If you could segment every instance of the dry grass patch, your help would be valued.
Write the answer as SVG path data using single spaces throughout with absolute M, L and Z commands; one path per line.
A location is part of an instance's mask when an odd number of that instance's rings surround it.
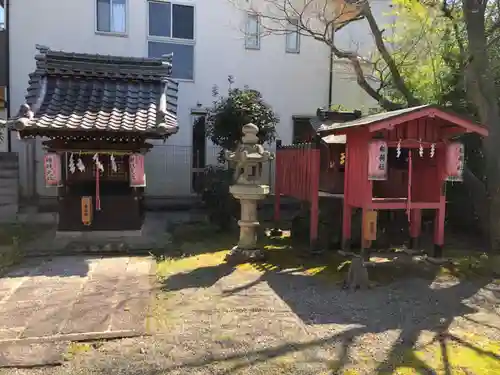
M 35 239 L 50 228 L 46 225 L 34 224 L 4 224 L 0 226 L 0 274 L 7 270 L 11 266 L 18 263 L 23 258 L 22 245 Z

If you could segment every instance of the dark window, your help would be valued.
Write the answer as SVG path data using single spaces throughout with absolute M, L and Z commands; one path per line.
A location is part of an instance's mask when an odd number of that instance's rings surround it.
M 150 41 L 148 44 L 148 51 L 149 57 L 160 57 L 165 54 L 173 53 L 172 64 L 172 78 L 193 80 L 194 76 L 194 45 L 179 44 L 175 43 L 155 42 Z
M 194 7 L 187 5 L 173 4 L 169 2 L 149 1 L 149 30 L 148 53 L 149 57 L 160 57 L 165 54 L 173 53 L 173 61 L 172 78 L 192 80 L 194 76 Z
M 149 36 L 170 37 L 171 35 L 172 24 L 171 21 L 171 8 L 169 3 L 149 2 Z
M 172 38 L 189 39 L 194 39 L 194 8 L 190 6 L 174 4 L 172 7 L 173 18 L 172 29 Z
M 201 193 L 203 186 L 204 171 L 206 166 L 206 125 L 205 116 L 193 117 L 192 138 L 192 190 L 197 193 Z
M 308 142 L 312 140 L 313 130 L 309 118 L 299 118 L 293 118 L 293 143 L 299 143 Z

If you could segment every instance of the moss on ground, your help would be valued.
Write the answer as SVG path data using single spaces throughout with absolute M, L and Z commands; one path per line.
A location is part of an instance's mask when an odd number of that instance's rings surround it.
M 188 272 L 201 267 L 217 266 L 224 263 L 224 258 L 237 241 L 238 233 L 220 233 L 212 226 L 202 223 L 192 223 L 175 227 L 172 234 L 172 246 L 167 253 L 158 258 L 158 276 L 164 277 L 181 272 Z M 313 256 L 303 248 L 292 246 L 289 232 L 283 232 L 282 237 L 271 237 L 267 235 L 259 241 L 259 245 L 266 250 L 267 258 L 265 262 L 239 265 L 239 269 L 251 270 L 261 272 L 299 272 L 305 275 L 317 277 L 334 282 L 340 282 L 344 278 L 350 262 L 335 251 L 328 251 L 321 255 Z M 416 277 L 431 279 L 442 277 L 452 277 L 461 279 L 482 278 L 488 278 L 492 279 L 497 276 L 500 271 L 500 255 L 494 256 L 475 251 L 453 250 L 446 250 L 446 256 L 453 262 L 439 266 L 431 265 L 426 263 L 414 264 L 410 262 L 399 262 L 382 267 L 369 268 L 370 280 L 376 283 L 385 284 L 401 278 Z M 384 258 L 374 253 L 372 260 L 384 262 Z M 396 252 L 391 256 L 398 256 Z
M 33 240 L 42 233 L 47 230 L 47 226 L 31 224 L 4 224 L 0 226 L 0 275 L 8 269 L 8 268 L 22 260 L 23 256 L 22 249 L 22 245 Z
M 467 333 L 462 333 L 459 335 L 445 335 L 441 341 L 437 340 L 426 346 L 420 349 L 403 351 L 398 357 L 392 359 L 389 364 L 392 369 L 385 374 L 401 375 L 428 374 L 431 370 L 438 375 L 465 375 L 472 374 L 491 375 L 500 373 L 500 344 L 489 340 L 478 335 Z
M 71 342 L 68 346 L 65 354 L 64 355 L 64 359 L 68 361 L 82 354 L 90 352 L 94 348 L 92 344 L 91 343 L 81 342 Z

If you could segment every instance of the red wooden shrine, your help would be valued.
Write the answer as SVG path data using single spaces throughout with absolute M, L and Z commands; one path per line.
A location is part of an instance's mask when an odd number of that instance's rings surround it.
M 286 195 L 311 203 L 310 241 L 315 242 L 318 236 L 318 201 L 321 194 L 329 194 L 337 198 L 343 198 L 342 237 L 343 247 L 349 247 L 352 238 L 351 227 L 353 209 L 358 208 L 363 211 L 363 218 L 372 217 L 372 211 L 385 210 L 403 210 L 407 213 L 410 229 L 410 242 L 414 243 L 421 233 L 421 214 L 423 209 L 435 209 L 434 247 L 436 256 L 441 256 L 444 239 L 445 205 L 445 181 L 461 181 L 464 164 L 464 146 L 453 139 L 462 134 L 474 132 L 482 136 L 488 136 L 488 130 L 472 121 L 433 106 L 421 106 L 368 116 L 345 122 L 333 123 L 316 128 L 320 141 L 303 145 L 282 146 L 278 144 L 276 155 L 275 190 L 275 219 L 279 220 L 280 196 Z M 370 232 L 369 220 L 363 220 L 362 234 Z M 320 183 L 325 175 L 330 175 L 325 186 Z M 371 246 L 364 240 L 363 247 Z M 340 146 L 345 140 L 345 150 Z M 338 185 L 343 180 L 343 189 Z M 364 235 L 365 240 L 370 236 Z

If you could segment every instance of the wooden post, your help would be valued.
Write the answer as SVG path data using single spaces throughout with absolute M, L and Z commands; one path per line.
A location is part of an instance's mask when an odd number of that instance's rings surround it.
M 411 209 L 410 216 L 410 242 L 409 247 L 410 249 L 414 249 L 419 246 L 418 245 L 418 240 L 421 234 L 421 209 Z
M 369 252 L 372 244 L 372 241 L 376 239 L 377 230 L 376 226 L 377 220 L 377 211 L 371 210 L 372 209 L 362 208 L 362 215 L 361 252 L 361 256 L 367 261 L 369 260 L 370 254 Z

